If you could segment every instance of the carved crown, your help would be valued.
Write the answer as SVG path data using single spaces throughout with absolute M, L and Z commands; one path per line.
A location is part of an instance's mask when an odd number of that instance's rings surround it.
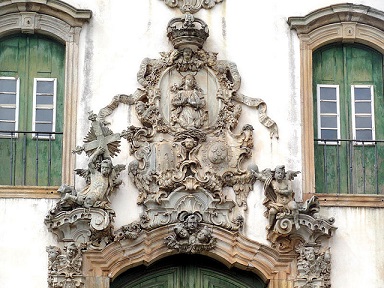
M 196 18 L 190 13 L 186 13 L 183 18 L 174 18 L 169 21 L 167 29 L 167 35 L 170 40 L 175 48 L 192 45 L 201 48 L 209 35 L 209 30 L 207 25 L 202 19 Z

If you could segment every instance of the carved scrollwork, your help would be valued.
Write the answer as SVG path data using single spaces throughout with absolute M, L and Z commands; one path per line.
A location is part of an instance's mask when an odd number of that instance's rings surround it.
M 223 2 L 223 0 L 199 0 L 195 1 L 185 0 L 163 0 L 166 5 L 172 8 L 179 8 L 182 13 L 195 13 L 199 11 L 199 10 L 203 8 L 205 9 L 209 9 L 213 8 L 216 4 Z

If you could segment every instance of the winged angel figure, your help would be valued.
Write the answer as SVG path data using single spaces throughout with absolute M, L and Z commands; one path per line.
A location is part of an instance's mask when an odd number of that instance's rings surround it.
M 299 209 L 294 197 L 294 192 L 291 186 L 291 182 L 301 171 L 286 171 L 284 165 L 278 165 L 274 170 L 268 169 L 264 169 L 260 174 L 256 166 L 255 172 L 258 180 L 264 182 L 264 191 L 266 197 L 262 204 L 267 207 L 266 216 L 268 219 L 267 231 L 273 229 L 278 219 L 289 217 L 293 217 L 293 221 L 296 229 L 300 228 L 298 220 Z

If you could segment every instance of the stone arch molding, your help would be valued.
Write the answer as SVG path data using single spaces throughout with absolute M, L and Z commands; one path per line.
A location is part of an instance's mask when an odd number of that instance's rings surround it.
M 120 274 L 129 269 L 142 264 L 149 265 L 162 258 L 175 254 L 175 251 L 170 250 L 164 244 L 164 239 L 173 228 L 173 225 L 169 225 L 160 227 L 150 232 L 142 233 L 136 240 L 123 240 L 119 242 L 115 242 L 99 252 L 95 250 L 84 253 L 83 271 L 85 279 L 85 287 L 109 288 L 111 279 L 115 279 Z M 281 254 L 272 248 L 249 239 L 238 232 L 231 232 L 222 228 L 214 229 L 213 235 L 217 240 L 216 249 L 201 254 L 208 256 L 217 260 L 229 267 L 236 267 L 245 270 L 251 271 L 259 276 L 264 281 L 269 282 L 268 288 L 293 287 L 294 278 L 292 276 L 294 270 L 293 264 L 296 257 L 295 253 L 286 254 Z
M 73 184 L 72 172 L 74 167 L 74 159 L 71 155 L 70 151 L 75 145 L 75 121 L 77 113 L 78 85 L 78 72 L 77 72 L 79 53 L 79 38 L 82 27 L 91 17 L 91 10 L 78 9 L 60 0 L 8 0 L 0 2 L 0 38 L 9 35 L 18 33 L 37 34 L 46 35 L 57 40 L 65 45 L 65 90 L 64 119 L 63 160 L 62 179 L 64 183 L 69 183 Z
M 312 112 L 313 113 L 312 69 L 312 52 L 325 45 L 332 43 L 359 43 L 364 44 L 384 53 L 384 12 L 372 8 L 367 6 L 345 3 L 322 8 L 312 12 L 302 17 L 292 17 L 288 18 L 288 23 L 291 29 L 296 30 L 298 36 L 300 41 L 300 75 L 301 83 L 300 87 L 302 118 L 303 128 L 302 132 L 303 162 L 303 190 L 307 193 L 315 193 L 314 152 L 313 141 L 314 137 Z

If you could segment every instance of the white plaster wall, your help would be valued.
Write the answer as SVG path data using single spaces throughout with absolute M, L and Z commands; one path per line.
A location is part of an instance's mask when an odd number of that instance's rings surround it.
M 203 49 L 219 53 L 218 58 L 235 62 L 242 77 L 240 92 L 248 96 L 262 99 L 268 104 L 268 114 L 279 126 L 280 139 L 270 139 L 268 130 L 258 122 L 257 110 L 244 106 L 239 126 L 248 123 L 253 125 L 255 145 L 251 162 L 256 163 L 260 169 L 271 168 L 284 163 L 288 169 L 301 170 L 301 133 L 299 44 L 295 32 L 290 30 L 286 19 L 291 16 L 303 16 L 316 9 L 338 3 L 331 0 L 308 1 L 304 0 L 281 1 L 277 0 L 260 1 L 250 0 L 225 0 L 210 11 L 199 11 L 195 16 L 201 18 L 209 25 L 210 35 Z M 166 36 L 166 27 L 169 20 L 182 14 L 177 10 L 171 10 L 160 0 L 138 0 L 134 1 L 116 0 L 67 0 L 66 2 L 78 8 L 90 9 L 93 13 L 91 21 L 82 30 L 80 45 L 78 126 L 76 142 L 80 145 L 89 128 L 87 112 L 91 110 L 97 112 L 108 104 L 115 94 L 132 94 L 139 86 L 135 77 L 143 57 L 159 58 L 159 52 L 169 51 L 172 47 Z M 0 287 L 46 287 L 47 269 L 47 258 L 45 246 L 55 243 L 52 235 L 48 234 L 43 221 L 46 214 L 53 204 L 52 200 L 0 199 Z M 337 232 L 331 241 L 332 251 L 332 287 L 364 287 L 373 288 L 384 287 L 384 251 L 380 244 L 384 236 L 383 218 L 384 209 L 350 208 L 326 208 L 322 213 L 336 218 Z M 117 215 L 115 223 L 116 228 L 136 220 L 142 209 L 136 205 L 137 191 L 124 173 L 123 183 L 111 199 Z M 266 244 L 264 211 L 262 185 L 258 182 L 248 198 L 249 208 L 245 213 L 246 219 L 245 233 L 250 238 Z M 121 106 L 108 118 L 112 123 L 111 127 L 114 132 L 120 132 L 130 125 L 139 125 L 133 109 Z M 131 160 L 126 142 L 122 141 L 122 152 L 113 162 L 127 165 Z M 384 11 L 384 0 L 353 1 Z M 84 154 L 76 157 L 76 168 L 86 168 L 87 159 Z M 301 176 L 294 181 L 298 199 L 301 198 Z M 84 186 L 83 180 L 76 177 L 76 185 L 78 189 Z
M 48 231 L 44 224 L 44 219 L 47 211 L 53 207 L 55 201 L 48 199 L 0 199 L 0 287 L 18 288 L 25 287 L 38 288 L 47 287 L 47 274 L 48 264 L 47 259 L 46 246 L 51 245 L 56 245 L 55 239 Z

